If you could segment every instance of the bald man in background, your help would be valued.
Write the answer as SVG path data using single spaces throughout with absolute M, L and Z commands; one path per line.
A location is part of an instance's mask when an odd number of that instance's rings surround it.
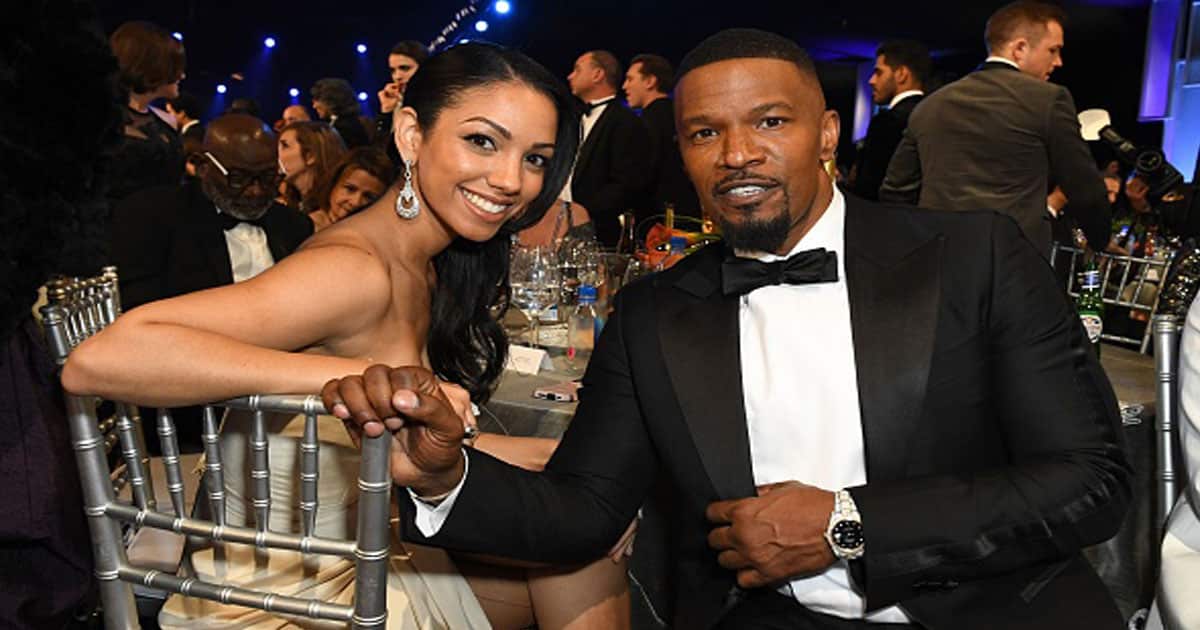
M 274 202 L 279 181 L 276 137 L 260 119 L 244 114 L 228 114 L 209 123 L 193 177 L 184 185 L 151 189 L 132 195 L 114 207 L 110 227 L 111 257 L 119 272 L 122 303 L 125 311 L 149 302 L 241 281 L 253 277 L 296 249 L 314 230 L 308 217 Z M 198 452 L 201 447 L 197 407 L 175 410 L 182 452 Z M 156 450 L 158 439 L 146 439 L 151 452 Z M 196 422 L 186 421 L 194 414 Z
M 127 310 L 147 302 L 248 279 L 290 253 L 314 231 L 309 219 L 274 202 L 278 173 L 275 135 L 258 119 L 244 114 L 230 114 L 213 121 L 208 127 L 197 169 L 197 181 L 180 186 L 151 189 L 130 197 L 114 208 L 111 226 L 112 257 L 120 272 L 123 305 Z

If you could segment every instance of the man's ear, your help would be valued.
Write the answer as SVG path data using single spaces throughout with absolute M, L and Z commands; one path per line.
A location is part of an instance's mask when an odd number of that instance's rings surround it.
M 415 162 L 422 139 L 422 133 L 417 119 L 417 115 L 414 109 L 410 107 L 404 107 L 397 111 L 394 120 L 394 136 L 396 145 L 400 155 L 405 161 Z
M 910 81 L 912 74 L 908 67 L 903 65 L 894 69 L 894 79 L 897 84 L 903 84 Z
M 840 135 L 840 117 L 836 110 L 830 109 L 823 112 L 821 119 L 820 137 L 821 145 L 820 157 L 822 161 L 827 161 L 835 159 Z
M 1016 40 L 1012 43 L 1010 48 L 1012 60 L 1021 65 L 1029 53 L 1030 47 L 1030 42 L 1025 38 L 1023 37 Z

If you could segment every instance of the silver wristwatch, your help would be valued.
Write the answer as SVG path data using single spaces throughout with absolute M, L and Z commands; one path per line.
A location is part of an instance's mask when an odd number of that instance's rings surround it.
M 864 552 L 864 537 L 861 517 L 850 493 L 846 490 L 840 490 L 835 493 L 835 505 L 832 513 L 825 534 L 826 539 L 836 557 L 845 560 L 853 560 L 861 557 Z

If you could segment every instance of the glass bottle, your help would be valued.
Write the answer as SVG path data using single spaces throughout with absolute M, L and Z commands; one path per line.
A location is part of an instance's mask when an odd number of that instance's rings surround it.
M 1075 308 L 1098 358 L 1100 354 L 1100 345 L 1103 328 L 1104 305 L 1102 297 L 1100 273 L 1094 260 L 1090 260 L 1082 274 L 1081 287 Z

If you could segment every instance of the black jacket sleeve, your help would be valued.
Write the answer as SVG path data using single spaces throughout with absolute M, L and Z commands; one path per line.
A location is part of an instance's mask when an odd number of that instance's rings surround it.
M 996 217 L 989 246 L 991 251 L 990 295 L 985 296 L 992 398 L 999 406 L 994 415 L 1011 461 L 1010 465 L 984 470 L 874 482 L 850 490 L 863 518 L 867 551 L 861 561 L 869 610 L 915 596 L 917 582 L 962 581 L 999 575 L 1036 564 L 1067 558 L 1084 546 L 1104 541 L 1117 531 L 1131 496 L 1131 469 L 1124 455 L 1116 398 L 1077 318 L 1048 267 L 1010 219 Z
M 1102 251 L 1108 243 L 1111 233 L 1111 211 L 1101 176 L 1081 134 L 1075 106 L 1069 92 L 1064 87 L 1059 92 L 1047 114 L 1047 138 L 1051 183 L 1061 187 L 1068 200 L 1067 212 L 1074 217 L 1094 250 Z

